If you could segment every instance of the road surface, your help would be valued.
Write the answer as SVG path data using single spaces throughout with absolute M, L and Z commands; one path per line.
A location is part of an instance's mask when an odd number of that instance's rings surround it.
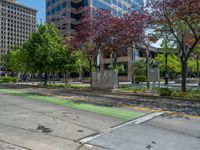
M 23 97 L 0 94 L 0 150 L 58 150 L 149 150 L 147 149 L 156 150 L 200 150 L 200 120 L 196 119 L 171 117 L 172 116 L 162 115 L 145 121 L 138 124 L 134 121 L 128 124 L 125 120 L 96 114 L 91 112 L 83 111 L 40 101 L 33 100 Z M 83 140 L 90 138 L 92 139 L 82 143 Z

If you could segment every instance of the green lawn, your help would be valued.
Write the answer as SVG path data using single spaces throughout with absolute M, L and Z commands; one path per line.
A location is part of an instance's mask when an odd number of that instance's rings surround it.
M 8 94 L 10 95 L 26 97 L 26 98 L 34 100 L 43 101 L 51 103 L 58 105 L 60 105 L 76 109 L 87 111 L 103 115 L 108 116 L 129 120 L 143 116 L 145 114 L 132 111 L 125 110 L 109 107 L 99 106 L 91 105 L 93 104 L 77 103 L 75 102 L 70 100 L 66 100 L 59 98 L 51 96 L 47 96 L 39 95 L 31 93 L 27 93 L 18 91 L 11 89 L 0 89 L 0 93 Z

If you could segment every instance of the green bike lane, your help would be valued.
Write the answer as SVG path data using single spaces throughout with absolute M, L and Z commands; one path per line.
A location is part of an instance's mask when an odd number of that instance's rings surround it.
M 80 147 L 81 145 L 80 140 L 86 137 L 93 135 L 99 134 L 103 131 L 117 125 L 125 122 L 131 120 L 144 116 L 146 114 L 142 112 L 126 110 L 118 108 L 92 105 L 91 104 L 79 103 L 72 100 L 65 100 L 57 97 L 41 95 L 10 89 L 2 89 L 1 87 L 0 92 L 0 142 L 7 143 L 13 146 L 17 146 L 18 149 L 32 149 L 36 150 L 45 149 L 54 150 L 65 149 L 69 150 L 82 149 L 91 149 L 87 147 Z M 103 149 L 99 146 L 96 148 L 93 145 L 92 149 L 101 149 Z

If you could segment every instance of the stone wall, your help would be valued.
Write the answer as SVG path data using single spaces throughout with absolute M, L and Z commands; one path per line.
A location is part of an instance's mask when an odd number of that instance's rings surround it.
M 118 74 L 114 71 L 109 71 L 103 70 L 105 71 L 101 71 L 93 72 L 92 75 L 92 88 L 99 89 L 117 89 L 119 84 L 118 79 Z

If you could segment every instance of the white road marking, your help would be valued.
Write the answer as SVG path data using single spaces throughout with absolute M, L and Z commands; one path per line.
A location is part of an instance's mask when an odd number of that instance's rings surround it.
M 152 119 L 164 114 L 164 112 L 155 112 L 157 113 L 152 113 L 143 117 L 139 118 L 134 121 L 135 124 L 141 124 Z
M 93 146 L 89 144 L 85 144 L 86 147 L 90 148 L 94 147 Z
M 132 120 L 119 125 L 112 128 L 106 129 L 108 130 L 103 130 L 102 133 L 88 137 L 85 138 L 80 140 L 80 143 L 84 144 L 101 136 L 106 134 L 110 132 L 118 129 L 131 124 L 141 124 L 152 119 L 164 114 L 164 112 L 154 112 L 156 113 L 152 113 L 137 119 Z

